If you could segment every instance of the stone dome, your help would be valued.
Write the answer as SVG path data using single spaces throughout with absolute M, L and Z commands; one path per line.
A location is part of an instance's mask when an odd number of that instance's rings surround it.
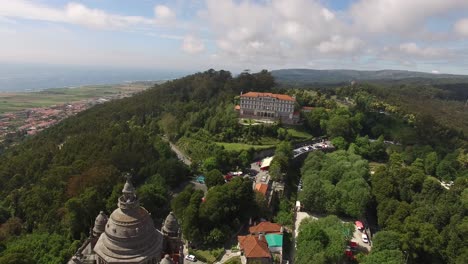
M 96 237 L 100 236 L 100 234 L 104 233 L 106 224 L 107 224 L 108 218 L 106 214 L 102 211 L 100 211 L 99 215 L 96 217 L 93 229 L 93 236 Z
M 162 232 L 171 236 L 177 236 L 180 228 L 179 224 L 173 212 L 170 212 L 166 218 L 164 222 L 164 224 L 162 228 Z
M 107 263 L 117 263 L 121 262 L 130 263 L 138 263 L 148 260 L 155 260 L 159 261 L 161 255 L 163 240 L 161 232 L 156 229 L 150 215 L 147 210 L 140 206 L 137 198 L 135 194 L 135 189 L 128 178 L 123 190 L 123 194 L 118 200 L 118 207 L 110 216 L 105 227 L 105 232 L 100 237 L 94 249 L 95 253 Z
M 173 260 L 170 258 L 170 255 L 166 254 L 164 258 L 161 260 L 160 264 L 174 264 Z

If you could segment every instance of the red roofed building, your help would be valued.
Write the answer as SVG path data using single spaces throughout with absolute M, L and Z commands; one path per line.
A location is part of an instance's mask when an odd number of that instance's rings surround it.
M 291 124 L 297 121 L 293 114 L 296 101 L 295 98 L 288 95 L 283 94 L 279 94 L 255 92 L 250 92 L 240 95 L 240 117 L 263 119 L 270 119 L 281 120 L 282 122 Z
M 249 229 L 250 234 L 262 234 L 279 233 L 283 233 L 283 227 L 280 225 L 275 223 L 267 222 L 261 222 L 257 225 L 253 226 L 252 225 Z
M 266 239 L 263 235 L 255 236 L 250 235 L 246 236 L 238 236 L 238 240 L 240 249 L 243 253 L 247 260 L 247 264 L 252 263 L 257 263 L 268 264 L 272 263 L 272 258 L 268 246 Z
M 265 196 L 267 195 L 268 188 L 268 184 L 258 183 L 255 186 L 255 190 L 261 193 Z

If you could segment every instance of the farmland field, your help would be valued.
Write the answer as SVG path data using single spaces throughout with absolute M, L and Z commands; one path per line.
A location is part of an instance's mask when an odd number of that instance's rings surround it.
M 149 84 L 139 83 L 131 83 L 127 84 L 105 85 L 93 85 L 74 88 L 56 88 L 48 89 L 38 92 L 10 92 L 0 93 L 0 113 L 10 112 L 23 110 L 29 108 L 44 107 L 95 98 L 119 95 L 120 94 L 127 94 L 144 90 L 149 87 Z

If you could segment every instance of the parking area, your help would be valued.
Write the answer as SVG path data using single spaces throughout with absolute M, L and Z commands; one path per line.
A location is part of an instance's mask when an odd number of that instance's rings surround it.
M 356 227 L 353 234 L 353 238 L 352 241 L 357 243 L 359 247 L 359 250 L 367 253 L 370 252 L 371 248 L 371 245 L 372 241 L 370 241 L 370 237 L 367 234 L 368 234 L 366 230 L 365 229 L 361 231 Z M 366 235 L 368 242 L 364 242 L 362 236 L 364 234 L 366 234 Z
M 324 140 L 324 141 L 306 145 L 299 147 L 293 150 L 293 152 L 294 158 L 295 158 L 305 153 L 307 153 L 313 151 L 321 150 L 325 150 L 333 148 L 333 147 L 330 141 L 328 141 Z
M 256 172 L 253 174 L 251 174 L 251 178 L 256 182 L 254 183 L 263 183 L 267 184 L 269 182 L 270 176 L 268 172 L 268 170 L 264 170 L 264 171 L 260 169 L 260 164 L 259 166 L 258 162 L 253 162 L 255 163 L 251 163 L 251 168 L 250 168 L 252 172 Z

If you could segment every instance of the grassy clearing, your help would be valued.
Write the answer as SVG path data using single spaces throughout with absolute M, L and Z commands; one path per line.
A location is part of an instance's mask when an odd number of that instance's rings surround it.
M 84 86 L 76 88 L 60 88 L 48 89 L 38 92 L 0 93 L 0 113 L 24 110 L 28 108 L 43 107 L 89 99 L 92 98 L 107 96 L 136 91 L 142 91 L 148 87 L 141 84 L 124 84 L 122 85 L 100 85 Z
M 373 162 L 369 162 L 369 167 L 370 171 L 374 171 L 380 166 L 385 166 L 385 163 Z
M 240 256 L 239 256 L 232 258 L 226 261 L 225 264 L 240 264 L 242 263 L 241 260 Z
M 231 151 L 238 151 L 247 150 L 251 148 L 253 148 L 256 150 L 265 149 L 275 146 L 273 145 L 255 145 L 240 143 L 232 143 L 220 142 L 216 142 L 217 145 L 223 146 L 226 150 Z
M 208 250 L 189 250 L 189 253 L 194 255 L 198 260 L 208 263 L 215 263 L 218 259 L 222 258 L 221 257 L 224 253 L 224 249 L 222 248 L 218 249 Z
M 309 139 L 313 137 L 312 135 L 301 128 L 299 127 L 295 128 L 289 127 L 288 129 L 287 127 L 287 132 L 291 137 L 296 138 L 305 139 Z

